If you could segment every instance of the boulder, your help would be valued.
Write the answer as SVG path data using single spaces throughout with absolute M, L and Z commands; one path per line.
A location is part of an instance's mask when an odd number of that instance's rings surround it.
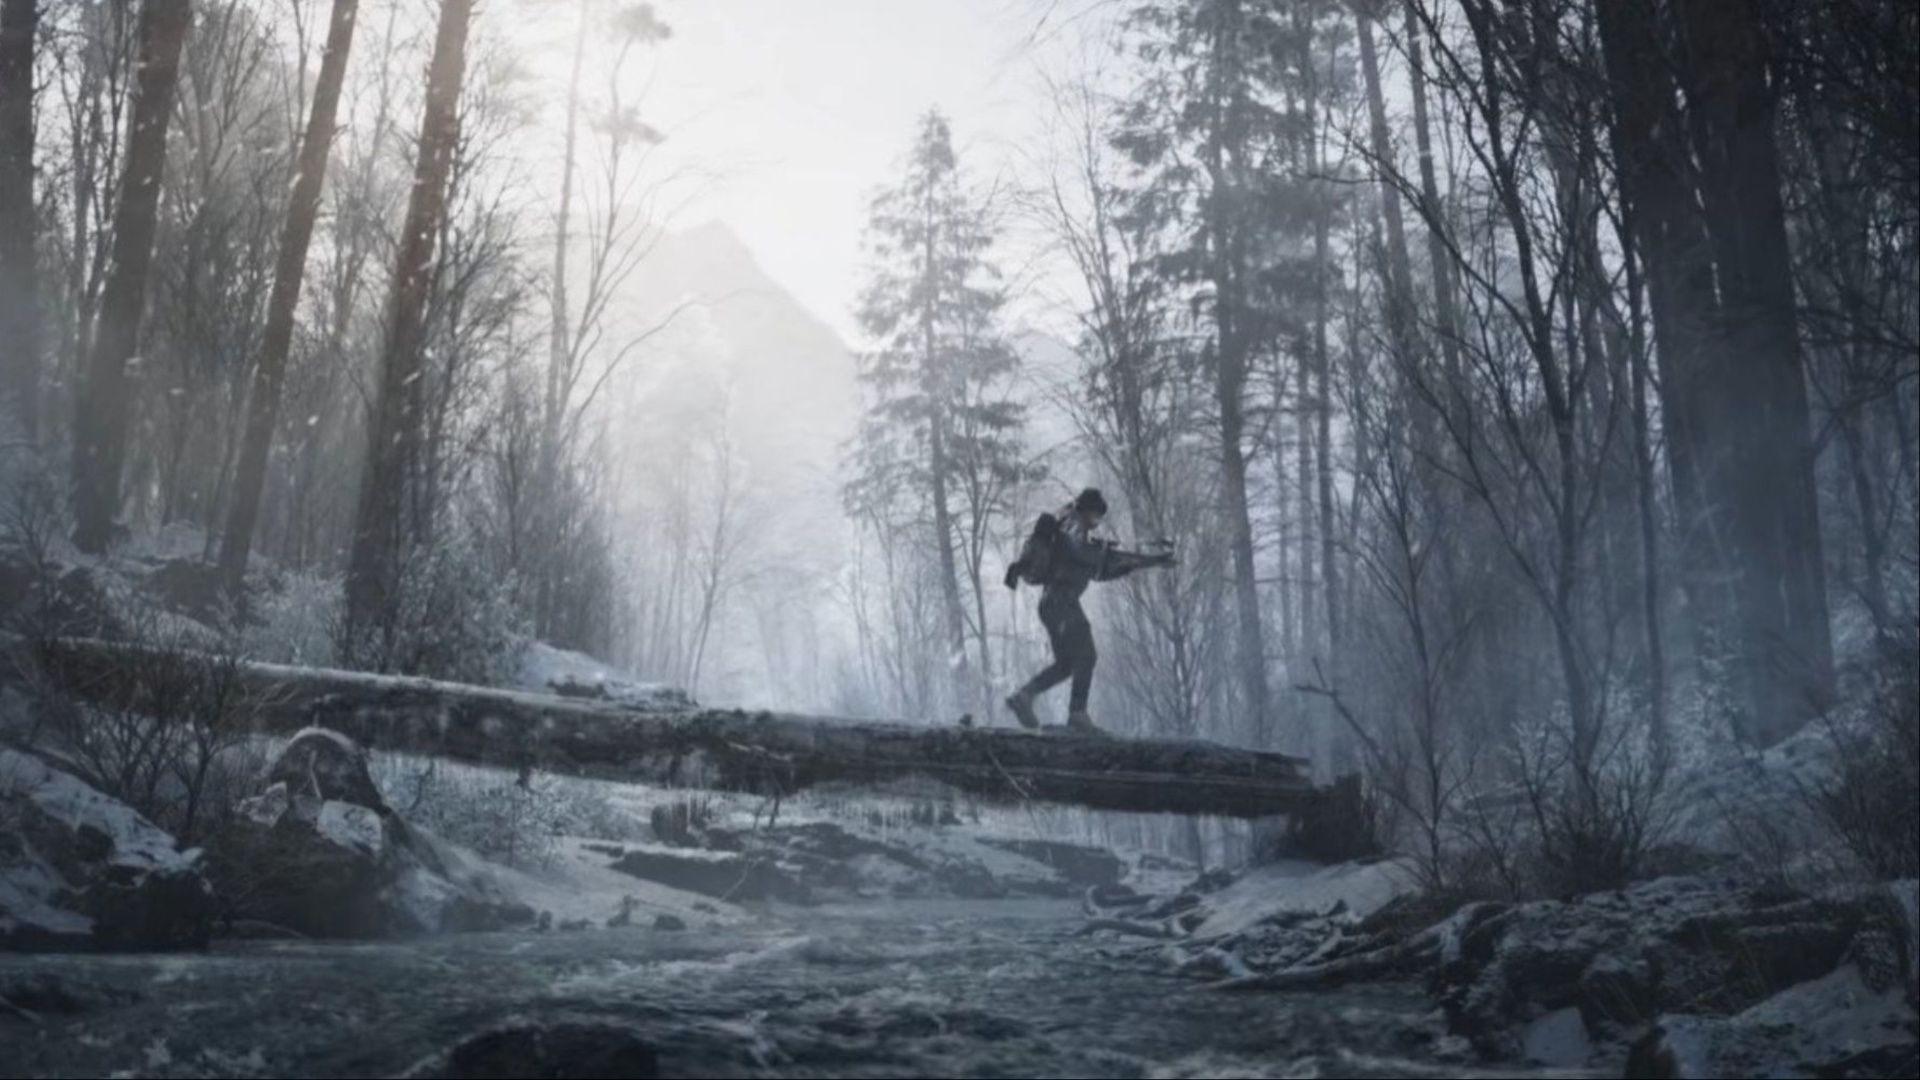
M 1662 1014 L 1630 1052 L 1625 1075 L 1653 1078 L 1826 1077 L 1884 1077 L 1920 1075 L 1920 1048 L 1916 1044 L 1913 1012 L 1899 987 L 1875 989 L 1858 966 L 1847 964 L 1818 979 L 1796 984 L 1732 1016 Z
M 266 776 L 266 784 L 283 783 L 292 793 L 322 800 L 338 801 L 367 808 L 382 816 L 391 813 L 371 777 L 367 755 L 352 739 L 328 729 L 309 727 L 292 737 L 269 767 Z
M 1053 869 L 1075 893 L 1090 888 L 1115 886 L 1125 877 L 1127 868 L 1124 862 L 1111 851 L 1067 842 L 1038 839 L 1006 839 L 986 838 L 981 841 L 989 846 L 1017 854 Z
M 179 852 L 172 837 L 134 810 L 41 759 L 9 749 L 0 749 L 0 945 L 12 948 L 92 948 L 131 949 L 200 947 L 209 939 L 215 902 L 198 851 Z
M 1848 888 L 1817 895 L 1729 880 L 1669 878 L 1567 901 L 1469 905 L 1438 927 L 1439 963 L 1430 983 L 1453 1029 L 1489 1058 L 1542 1060 L 1540 1045 L 1572 1046 L 1567 1015 L 1577 1015 L 1582 1037 L 1594 1046 L 1632 1041 L 1664 1015 L 1733 1017 L 1785 988 L 1826 977 L 1848 962 L 1900 997 L 1901 972 L 1896 917 L 1881 888 Z
M 518 1080 L 522 1078 L 606 1078 L 610 1080 L 643 1080 L 659 1075 L 657 1054 L 653 1047 L 628 1028 L 601 1020 L 585 1019 L 517 1019 L 472 1035 L 405 1073 L 408 1077 L 472 1080 Z
M 677 889 L 735 902 L 778 901 L 803 904 L 813 901 L 812 890 L 788 868 L 766 856 L 637 845 L 630 845 L 611 865 L 615 870 Z
M 322 729 L 308 729 L 289 742 L 266 771 L 264 790 L 241 804 L 241 824 L 223 846 L 223 883 L 235 900 L 235 918 L 262 922 L 312 937 L 381 937 L 456 930 L 483 930 L 532 923 L 534 911 L 509 899 L 482 869 L 408 824 L 386 805 L 368 771 L 364 751 L 342 735 Z

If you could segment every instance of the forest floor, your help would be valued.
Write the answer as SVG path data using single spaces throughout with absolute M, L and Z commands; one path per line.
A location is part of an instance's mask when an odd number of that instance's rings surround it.
M 1290 996 L 1224 994 L 1123 959 L 1083 935 L 1079 910 L 1068 902 L 1028 901 L 898 901 L 768 912 L 694 933 L 640 929 L 447 935 L 402 943 L 221 943 L 205 954 L 0 957 L 0 989 L 33 1016 L 0 1018 L 8 1045 L 6 1073 L 21 1076 L 524 1075 L 562 1044 L 578 1069 L 601 1055 L 652 1054 L 662 1076 L 995 1076 L 1172 1077 L 1542 1075 L 1537 1068 L 1492 1070 L 1473 1064 L 1465 1043 L 1447 1036 L 1430 1002 L 1413 987 L 1389 986 Z

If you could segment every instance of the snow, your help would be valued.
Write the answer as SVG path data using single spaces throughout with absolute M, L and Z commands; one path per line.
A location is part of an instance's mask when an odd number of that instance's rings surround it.
M 1522 1053 L 1527 1060 L 1547 1065 L 1572 1066 L 1584 1063 L 1592 1056 L 1593 1048 L 1578 1007 L 1569 1006 L 1549 1012 L 1530 1023 L 1521 1034 Z
M 325 727 L 310 725 L 301 729 L 285 741 L 289 746 L 304 739 L 315 738 L 324 739 L 332 743 L 344 753 L 354 758 L 362 757 L 363 751 L 355 742 L 344 734 Z
M 1277 916 L 1292 914 L 1325 914 L 1338 907 L 1356 918 L 1365 918 L 1402 894 L 1414 891 L 1414 877 L 1402 863 L 1392 860 L 1322 866 L 1318 864 L 1284 860 L 1256 868 L 1206 900 L 1208 915 L 1192 932 L 1195 938 L 1215 938 L 1240 933 Z
M 1876 993 L 1866 985 L 1857 966 L 1847 963 L 1824 977 L 1797 984 L 1730 1018 L 1672 1015 L 1661 1018 L 1662 1044 L 1674 1060 L 1676 1075 L 1694 1078 L 1763 1076 L 1786 1077 L 1825 1075 L 1817 1069 L 1865 1052 L 1910 1042 L 1913 1017 L 1898 988 Z
M 143 872 L 190 872 L 200 857 L 197 849 L 182 853 L 176 849 L 172 837 L 130 807 L 103 794 L 70 775 L 56 771 L 34 757 L 0 747 L 0 796 L 24 794 L 42 813 L 76 831 L 90 827 L 111 839 L 114 861 Z
M 513 689 L 539 693 L 600 698 L 633 708 L 666 709 L 689 707 L 692 703 L 685 692 L 662 684 L 642 682 L 630 675 L 582 653 L 559 648 L 534 640 L 523 650 L 519 669 L 512 684 Z
M 320 835 L 337 846 L 376 859 L 380 857 L 385 844 L 385 835 L 382 822 L 378 814 L 370 808 L 336 800 L 326 800 L 319 808 L 314 827 Z
M 200 852 L 175 850 L 173 838 L 129 807 L 26 754 L 0 746 L 0 814 L 19 799 L 75 836 L 97 833 L 106 837 L 111 845 L 103 860 L 117 873 L 138 881 L 154 874 L 187 876 L 196 875 Z M 27 927 L 51 935 L 87 935 L 94 930 L 93 918 L 62 907 L 75 887 L 23 834 L 10 847 L 0 849 L 0 938 Z
M 644 924 L 657 914 L 679 915 L 691 927 L 739 922 L 748 918 L 743 910 L 735 905 L 651 882 L 614 870 L 611 857 L 599 849 L 605 842 L 579 837 L 566 837 L 558 839 L 552 858 L 537 869 L 519 869 L 484 863 L 484 871 L 506 895 L 536 910 L 550 913 L 555 923 L 586 921 L 598 927 L 620 910 L 625 897 L 632 897 L 636 908 L 634 922 Z

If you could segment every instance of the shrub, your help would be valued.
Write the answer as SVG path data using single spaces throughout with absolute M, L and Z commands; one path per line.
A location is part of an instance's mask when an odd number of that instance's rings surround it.
M 242 631 L 245 648 L 252 658 L 267 662 L 323 667 L 337 665 L 336 641 L 341 623 L 342 593 L 340 579 L 306 572 L 292 572 L 275 576 L 271 587 L 250 599 L 249 617 Z
M 105 794 L 127 803 L 189 845 L 202 837 L 211 825 L 225 817 L 256 776 L 259 761 L 247 752 L 254 699 L 242 680 L 240 652 L 221 641 L 209 649 L 202 629 L 170 621 L 165 614 L 145 609 L 131 613 L 127 645 L 107 660 L 72 654 L 45 642 L 35 655 L 43 686 L 93 684 L 97 690 L 86 703 L 55 693 L 40 694 L 41 739 L 85 780 Z M 58 671 L 61 665 L 84 665 L 85 671 Z
M 1665 775 L 1654 748 L 1642 736 L 1644 726 L 1615 722 L 1607 739 L 1582 763 L 1573 752 L 1571 734 L 1551 723 L 1521 745 L 1520 774 L 1530 819 L 1533 866 L 1528 874 L 1537 889 L 1549 895 L 1564 896 L 1618 888 L 1644 876 L 1651 854 L 1664 840 L 1672 809 L 1665 792 Z
M 1920 877 L 1920 659 L 1916 659 L 1914 634 L 1882 641 L 1874 669 L 1867 672 L 1862 713 L 1850 724 L 1828 719 L 1827 730 L 1834 743 L 1836 762 L 1832 776 L 1809 793 L 1818 816 L 1863 869 L 1879 879 Z
M 483 685 L 509 684 L 517 672 L 528 637 L 525 618 L 515 602 L 512 576 L 498 572 L 474 537 L 463 534 L 429 547 L 414 548 L 402 566 L 393 605 L 381 625 L 350 631 L 342 624 L 335 637 L 339 657 L 348 666 L 365 670 L 401 673 Z

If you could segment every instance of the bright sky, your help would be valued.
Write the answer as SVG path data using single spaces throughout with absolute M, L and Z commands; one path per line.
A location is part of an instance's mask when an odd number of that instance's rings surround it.
M 952 120 L 964 167 L 982 183 L 1013 174 L 1050 106 L 1037 71 L 1064 46 L 1065 35 L 1035 34 L 1036 27 L 1088 2 L 1048 0 L 656 0 L 656 8 L 674 36 L 651 55 L 657 69 L 647 109 L 654 123 L 666 129 L 676 165 L 715 170 L 719 176 L 682 214 L 682 226 L 717 217 L 737 231 L 773 276 L 851 342 L 859 342 L 852 310 L 866 275 L 860 237 L 871 195 L 894 176 L 924 111 L 937 104 Z

